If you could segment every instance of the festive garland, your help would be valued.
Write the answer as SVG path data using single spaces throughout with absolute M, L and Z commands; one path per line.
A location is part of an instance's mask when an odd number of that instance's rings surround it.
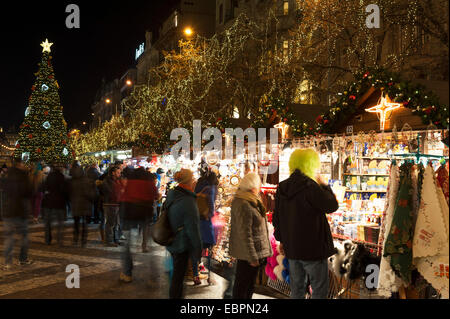
M 329 134 L 334 133 L 337 128 L 343 125 L 358 111 L 357 106 L 357 102 L 359 97 L 367 92 L 372 87 L 379 89 L 387 94 L 394 102 L 403 103 L 404 107 L 411 109 L 414 114 L 421 117 L 423 123 L 428 124 L 432 123 L 439 128 L 445 128 L 449 126 L 448 107 L 440 103 L 438 98 L 434 93 L 427 91 L 425 87 L 419 84 L 415 84 L 410 81 L 402 81 L 399 74 L 391 72 L 381 68 L 372 68 L 365 72 L 356 75 L 358 81 L 351 84 L 347 90 L 338 94 L 339 98 L 332 106 L 328 112 L 318 117 L 316 120 L 315 132 L 321 134 Z
M 283 100 L 278 98 L 270 97 L 271 98 L 263 99 L 261 108 L 259 113 L 254 115 L 253 120 L 251 127 L 256 128 L 265 128 L 272 127 L 274 123 L 284 122 L 289 125 L 293 136 L 296 137 L 303 137 L 309 135 L 312 128 L 308 124 L 304 122 L 299 120 L 296 115 L 286 104 Z M 278 122 L 274 121 L 278 118 Z

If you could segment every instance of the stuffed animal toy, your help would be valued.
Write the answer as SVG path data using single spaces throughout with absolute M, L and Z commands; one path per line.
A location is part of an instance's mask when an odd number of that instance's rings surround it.
M 289 266 L 289 262 L 287 258 L 285 258 L 283 259 L 283 263 L 284 271 L 283 269 L 282 274 L 284 281 L 286 281 L 289 285 L 290 283 L 290 277 Z
M 329 265 L 332 270 L 338 279 L 343 276 L 347 280 L 350 272 L 351 263 L 351 259 L 357 247 L 352 241 L 348 240 L 342 243 L 335 242 L 335 246 L 337 253 L 329 258 Z
M 274 273 L 279 281 L 284 281 L 282 273 L 283 273 L 284 267 L 281 265 L 277 265 L 274 269 Z
M 268 277 L 275 281 L 278 279 L 274 273 L 274 268 L 278 265 L 277 258 L 279 254 L 279 250 L 276 248 L 278 247 L 277 242 L 274 236 L 272 235 L 271 234 L 270 238 L 273 254 L 271 257 L 267 258 L 267 264 L 265 268 L 265 271 Z

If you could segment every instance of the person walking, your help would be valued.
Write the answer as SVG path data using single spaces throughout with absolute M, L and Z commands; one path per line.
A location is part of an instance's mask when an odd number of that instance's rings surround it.
M 173 273 L 170 284 L 169 295 L 169 299 L 179 299 L 183 298 L 183 283 L 188 264 L 189 259 L 199 260 L 201 256 L 202 247 L 200 229 L 200 222 L 199 213 L 196 200 L 196 194 L 194 193 L 195 185 L 195 180 L 192 171 L 186 169 L 182 169 L 174 175 L 174 179 L 178 184 L 178 186 L 169 191 L 167 198 L 168 216 L 171 227 L 175 232 L 176 236 L 173 242 L 167 249 L 172 256 L 173 262 Z
M 30 204 L 32 193 L 32 186 L 25 166 L 20 159 L 15 159 L 13 167 L 9 168 L 4 182 L 3 188 L 5 192 L 6 204 L 6 209 L 3 216 L 5 233 L 5 244 L 4 257 L 5 261 L 4 270 L 11 270 L 12 266 L 12 254 L 15 242 L 14 236 L 16 233 L 21 236 L 20 252 L 19 259 L 19 265 L 27 265 L 33 263 L 28 257 L 28 218 L 31 209 Z
M 45 180 L 45 175 L 43 169 L 42 163 L 38 162 L 35 166 L 34 172 L 33 172 L 32 176 L 33 192 L 31 206 L 32 204 L 32 214 L 34 223 L 38 223 L 38 220 L 41 213 L 41 209 L 43 196 L 43 184 Z
M 87 177 L 96 185 L 96 195 L 94 201 L 94 207 L 93 214 L 92 214 L 87 218 L 88 220 L 88 224 L 92 222 L 92 223 L 96 224 L 100 222 L 100 217 L 98 208 L 99 204 L 99 196 L 97 188 L 97 182 L 99 179 L 101 175 L 99 168 L 97 164 L 93 164 L 87 169 L 86 173 Z
M 103 202 L 104 224 L 104 231 L 101 235 L 105 245 L 111 247 L 117 247 L 119 240 L 118 234 L 119 204 L 119 198 L 122 191 L 121 172 L 120 168 L 116 166 L 111 166 L 108 171 L 108 174 L 100 186 L 100 190 Z M 102 228 L 99 229 L 102 233 Z
M 211 263 L 211 249 L 216 243 L 216 242 L 212 220 L 215 210 L 215 203 L 217 195 L 217 188 L 218 182 L 217 175 L 211 171 L 209 167 L 203 167 L 200 171 L 200 177 L 196 184 L 195 191 L 196 194 L 202 194 L 206 196 L 209 209 L 207 218 L 200 218 L 200 229 L 203 249 L 207 251 L 208 265 L 208 283 L 211 283 L 210 273 Z M 200 260 L 192 260 L 193 268 L 194 284 L 197 285 L 201 284 L 201 278 L 199 272 L 199 264 Z
M 320 158 L 316 151 L 310 149 L 293 151 L 289 161 L 291 176 L 280 184 L 276 194 L 275 207 L 273 216 L 274 236 L 280 243 L 280 249 L 289 261 L 291 292 L 291 299 L 305 299 L 306 279 L 309 278 L 312 291 L 312 299 L 326 299 L 328 294 L 328 287 L 329 283 L 327 258 L 335 254 L 332 236 L 326 214 L 334 212 L 338 209 L 338 203 L 335 196 L 330 187 L 323 182 L 318 174 L 320 166 Z
M 120 280 L 127 283 L 132 281 L 133 262 L 130 248 L 132 240 L 132 229 L 139 227 L 142 231 L 143 237 L 142 249 L 146 252 L 148 237 L 148 231 L 147 226 L 153 216 L 153 206 L 154 202 L 158 197 L 155 182 L 150 174 L 146 172 L 142 167 L 133 171 L 128 177 L 125 187 L 124 193 L 121 199 L 123 205 L 124 211 L 123 232 L 126 239 L 122 252 L 122 271 L 120 275 Z
M 87 217 L 92 215 L 93 205 L 96 193 L 95 185 L 85 174 L 81 167 L 72 168 L 72 178 L 70 184 L 70 197 L 72 213 L 74 220 L 73 245 L 78 245 L 80 230 L 80 222 L 81 224 L 81 246 L 85 247 L 87 243 Z
M 254 173 L 248 173 L 242 180 L 232 202 L 231 209 L 230 250 L 230 255 L 237 259 L 234 288 L 233 286 L 233 299 L 251 299 L 252 297 L 257 276 L 259 270 L 265 263 L 266 258 L 272 256 L 272 248 L 270 243 L 267 223 L 266 210 L 259 194 L 261 186 L 261 180 L 258 174 Z
M 65 177 L 61 171 L 61 167 L 57 165 L 52 165 L 51 170 L 44 184 L 44 196 L 42 204 L 45 226 L 45 242 L 47 245 L 51 245 L 52 239 L 52 223 L 56 220 L 58 224 L 57 231 L 57 241 L 59 246 L 63 246 L 63 235 L 64 221 L 66 213 L 66 204 L 69 198 L 68 187 Z

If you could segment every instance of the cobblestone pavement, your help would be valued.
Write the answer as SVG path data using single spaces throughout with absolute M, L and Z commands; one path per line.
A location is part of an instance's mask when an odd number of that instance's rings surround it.
M 29 257 L 34 263 L 27 266 L 14 265 L 12 269 L 8 271 L 0 269 L 0 299 L 31 299 L 35 298 L 44 299 L 52 298 L 59 299 L 78 299 L 82 298 L 107 299 L 166 299 L 168 295 L 168 276 L 164 268 L 164 261 L 166 257 L 166 252 L 164 248 L 153 243 L 149 247 L 149 253 L 141 253 L 141 238 L 135 230 L 132 248 L 134 262 L 133 277 L 133 282 L 128 284 L 119 281 L 121 266 L 120 257 L 121 247 L 104 247 L 101 243 L 97 225 L 89 225 L 88 245 L 84 248 L 72 246 L 72 224 L 67 221 L 64 232 L 64 246 L 60 247 L 55 243 L 49 246 L 44 243 L 44 229 L 42 224 L 31 225 L 29 231 L 29 238 L 30 242 Z M 214 272 L 210 273 L 215 284 L 209 286 L 204 279 L 201 286 L 193 286 L 193 282 L 186 280 L 186 299 L 221 299 L 227 284 L 226 280 Z M 68 289 L 65 284 L 67 279 L 66 267 L 71 264 L 79 265 L 80 271 L 80 289 Z M 254 299 L 268 299 L 278 295 L 272 291 L 263 288 L 257 290 L 258 294 L 254 294 Z M 2 253 L 0 264 L 4 264 L 3 252 L 4 243 L 3 225 L 0 221 L 0 249 Z M 16 263 L 19 251 L 17 240 L 14 252 L 14 263 Z

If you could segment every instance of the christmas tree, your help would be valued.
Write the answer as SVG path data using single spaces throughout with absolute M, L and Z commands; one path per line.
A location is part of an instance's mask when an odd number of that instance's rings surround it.
M 47 39 L 41 45 L 43 48 L 43 54 L 36 77 L 35 84 L 31 87 L 32 92 L 29 100 L 29 104 L 25 112 L 25 118 L 23 124 L 20 126 L 19 139 L 16 146 L 15 157 L 20 158 L 27 162 L 32 162 L 43 161 L 49 164 L 60 163 L 68 163 L 73 159 L 69 144 L 69 137 L 67 133 L 67 124 L 64 119 L 63 114 L 63 107 L 61 106 L 59 94 L 59 85 L 55 78 L 53 68 L 51 63 L 52 57 L 50 48 L 53 43 L 49 43 Z

